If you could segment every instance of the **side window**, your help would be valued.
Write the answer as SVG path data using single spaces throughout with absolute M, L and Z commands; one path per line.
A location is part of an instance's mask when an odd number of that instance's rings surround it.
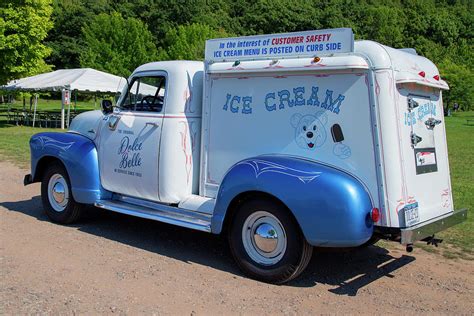
M 140 77 L 134 78 L 128 91 L 120 106 L 122 109 L 141 112 L 160 112 L 163 110 L 164 102 L 166 78 L 163 76 L 144 76 Z

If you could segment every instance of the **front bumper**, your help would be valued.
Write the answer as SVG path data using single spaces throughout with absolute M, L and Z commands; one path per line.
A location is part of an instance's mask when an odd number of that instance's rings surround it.
M 467 218 L 467 209 L 461 209 L 449 214 L 439 218 L 436 218 L 431 221 L 418 224 L 418 225 L 403 229 L 401 229 L 401 244 L 405 245 L 412 244 L 417 241 L 422 240 L 428 238 L 441 231 L 458 224 L 466 220 Z

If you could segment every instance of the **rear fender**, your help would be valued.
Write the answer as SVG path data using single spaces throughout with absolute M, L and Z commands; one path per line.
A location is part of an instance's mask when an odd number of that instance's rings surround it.
M 286 205 L 295 218 L 308 242 L 315 246 L 338 247 L 349 247 L 364 244 L 373 234 L 373 224 L 370 218 L 372 203 L 369 195 L 364 185 L 354 177 L 340 170 L 316 162 L 289 156 L 276 156 L 261 156 L 244 160 L 234 165 L 228 172 L 221 183 L 218 194 L 212 222 L 212 232 L 220 233 L 229 208 L 235 197 L 247 192 L 262 192 L 273 196 Z
M 30 139 L 31 159 L 31 169 L 33 182 L 41 181 L 41 174 L 48 165 L 42 162 L 46 162 L 52 159 L 58 159 L 65 167 L 69 175 L 73 197 L 77 202 L 87 204 L 92 204 L 98 200 L 111 197 L 111 193 L 101 187 L 100 180 L 97 150 L 93 141 L 81 135 L 73 133 L 53 133 L 49 132 L 36 134 Z

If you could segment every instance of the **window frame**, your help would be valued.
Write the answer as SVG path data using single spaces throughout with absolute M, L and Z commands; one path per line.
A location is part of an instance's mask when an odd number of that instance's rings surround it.
M 163 71 L 143 71 L 145 72 L 134 73 L 128 80 L 129 84 L 126 85 L 126 89 L 117 103 L 118 105 L 119 112 L 141 113 L 160 115 L 164 114 L 167 101 L 168 98 L 169 80 L 167 72 Z M 164 88 L 165 89 L 164 94 L 163 105 L 160 112 L 154 111 L 137 111 L 135 102 L 135 108 L 124 108 L 122 107 L 125 102 L 129 96 L 130 89 L 132 88 L 137 79 L 143 78 L 144 77 L 163 77 L 165 81 Z M 139 83 L 136 88 L 139 89 Z

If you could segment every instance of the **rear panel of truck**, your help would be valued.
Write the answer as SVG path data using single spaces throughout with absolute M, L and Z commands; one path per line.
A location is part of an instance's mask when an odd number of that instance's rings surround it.
M 451 192 L 447 147 L 445 132 L 441 91 L 437 89 L 414 84 L 398 84 L 398 111 L 402 116 L 399 120 L 401 135 L 402 155 L 404 171 L 404 181 L 406 193 L 406 198 L 404 208 L 398 210 L 398 217 L 401 227 L 409 227 L 432 219 L 453 211 Z
M 377 225 L 398 228 L 405 228 L 428 222 L 453 211 L 453 207 L 442 97 L 442 90 L 448 89 L 447 84 L 440 78 L 438 70 L 431 61 L 412 52 L 390 48 L 373 42 L 363 41 L 356 44 L 356 51 L 367 55 L 371 54 L 374 72 L 374 102 L 376 106 L 377 127 L 381 163 L 383 202 L 381 206 L 383 217 Z

